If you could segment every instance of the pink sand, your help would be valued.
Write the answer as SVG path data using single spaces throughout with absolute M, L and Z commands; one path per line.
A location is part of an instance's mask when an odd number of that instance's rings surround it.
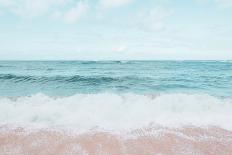
M 67 154 L 90 155 L 155 155 L 153 154 L 162 155 L 232 155 L 232 132 L 218 128 L 202 128 L 188 127 L 180 129 L 162 128 L 157 128 L 138 130 L 125 134 L 115 134 L 107 132 L 91 131 L 80 134 L 73 132 L 55 130 L 35 129 L 31 130 L 22 128 L 17 128 L 1 127 L 0 134 L 0 154 L 3 155 L 7 154 L 11 155 L 15 154 L 20 155 L 30 154 L 28 155 L 58 155 Z

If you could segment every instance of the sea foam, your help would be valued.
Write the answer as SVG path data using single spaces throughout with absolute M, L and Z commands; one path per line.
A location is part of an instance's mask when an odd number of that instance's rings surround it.
M 157 125 L 171 127 L 194 126 L 217 126 L 225 129 L 232 130 L 232 100 L 213 97 L 206 94 L 171 94 L 149 95 L 127 94 L 117 94 L 103 93 L 101 94 L 77 94 L 73 96 L 56 98 L 47 96 L 42 94 L 33 95 L 33 96 L 13 98 L 5 97 L 0 97 L 0 124 L 6 124 L 31 126 L 56 127 L 63 127 L 83 129 L 83 130 L 95 128 L 99 128 L 108 130 L 121 129 L 135 129 L 148 126 Z

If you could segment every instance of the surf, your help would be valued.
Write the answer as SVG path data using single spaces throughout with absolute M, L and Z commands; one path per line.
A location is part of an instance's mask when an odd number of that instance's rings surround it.
M 42 94 L 38 94 L 30 96 L 18 97 L 0 97 L 0 110 L 1 108 L 0 119 L 1 125 L 10 124 L 21 126 L 55 127 L 63 128 L 77 128 L 81 130 L 88 130 L 92 128 L 97 128 L 107 130 L 125 130 L 136 129 L 151 126 L 176 127 L 191 126 L 203 127 L 216 126 L 225 129 L 232 130 L 232 124 L 227 122 L 232 122 L 231 112 L 232 114 L 232 100 L 229 98 L 220 98 L 208 95 L 209 94 L 186 94 L 182 93 L 162 94 L 141 95 L 132 93 L 119 94 L 115 93 L 102 93 L 98 94 L 77 94 L 72 96 L 62 97 L 53 97 Z

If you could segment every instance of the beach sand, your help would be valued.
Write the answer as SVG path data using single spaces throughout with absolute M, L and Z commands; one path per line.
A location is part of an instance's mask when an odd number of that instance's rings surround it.
M 154 128 L 145 128 L 123 133 L 117 133 L 102 131 L 91 131 L 79 133 L 75 131 L 50 129 L 31 129 L 16 127 L 2 126 L 0 129 L 0 154 L 3 155 L 7 154 L 11 155 L 15 154 L 20 155 L 61 155 L 66 154 L 89 155 L 232 155 L 232 131 L 214 127 L 206 128 L 191 127 L 179 128 L 164 128 L 160 127 Z

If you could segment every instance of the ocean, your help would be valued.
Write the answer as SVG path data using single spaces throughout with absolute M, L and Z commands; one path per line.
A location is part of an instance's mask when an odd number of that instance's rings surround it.
M 146 95 L 147 94 L 168 94 L 173 93 L 196 94 L 206 94 L 218 97 L 231 97 L 232 91 L 232 61 L 0 61 L 0 96 L 4 97 L 17 96 L 32 96 L 38 94 L 61 97 L 70 96 L 78 94 L 91 94 L 110 93 L 117 94 L 130 93 Z
M 194 154 L 198 151 L 208 152 L 200 147 L 203 145 L 215 145 L 211 138 L 217 139 L 218 144 L 222 137 L 228 138 L 222 142 L 227 147 L 225 151 L 231 151 L 232 129 L 232 61 L 0 61 L 0 123 L 1 127 L 0 138 L 0 145 L 3 140 L 7 141 L 5 131 L 12 131 L 10 135 L 16 139 L 19 133 L 23 133 L 25 139 L 26 130 L 38 137 L 38 130 L 42 130 L 44 134 L 51 135 L 50 130 L 69 131 L 88 134 L 84 136 L 95 138 L 93 143 L 97 141 L 104 146 L 104 141 L 108 140 L 113 146 L 116 142 L 125 143 L 125 139 L 118 140 L 116 134 L 131 140 L 126 143 L 130 146 L 117 146 L 120 148 L 127 148 L 131 151 L 132 144 L 134 149 L 143 149 L 134 145 L 139 145 L 141 139 L 132 143 L 130 136 L 132 136 L 138 135 L 138 130 L 142 130 L 139 137 L 146 137 L 148 133 L 154 138 L 158 134 L 158 140 L 156 139 L 155 144 L 159 143 L 160 137 L 164 136 L 167 140 L 170 135 L 183 142 L 182 148 L 188 148 L 184 143 L 189 143 L 189 150 Z M 79 143 L 76 152 L 83 154 L 98 154 L 90 151 L 92 148 L 84 147 L 83 140 L 78 135 L 75 143 Z M 18 145 L 22 144 L 26 145 L 31 142 L 34 138 L 26 137 L 30 139 L 18 141 Z M 56 133 L 49 138 L 53 144 L 57 137 L 67 137 Z M 160 149 L 168 149 L 161 144 L 171 145 L 170 141 L 162 141 L 160 145 Z M 206 140 L 204 144 L 200 143 L 195 144 L 195 140 L 199 140 L 199 134 L 201 138 Z M 221 142 L 216 151 L 221 154 L 223 150 Z M 152 144 L 149 138 L 144 140 L 150 145 Z M 94 137 L 91 133 L 97 133 L 99 137 Z M 120 149 L 110 150 L 112 154 Z M 135 152 L 127 152 L 127 154 L 136 154 Z M 109 135 L 114 137 L 113 142 Z M 176 154 L 181 154 L 179 149 Z M 205 129 L 211 129 L 205 133 Z M 172 151 L 166 154 L 174 154 Z M 163 151 L 158 149 L 158 153 Z M 150 147 L 153 149 L 157 147 Z

